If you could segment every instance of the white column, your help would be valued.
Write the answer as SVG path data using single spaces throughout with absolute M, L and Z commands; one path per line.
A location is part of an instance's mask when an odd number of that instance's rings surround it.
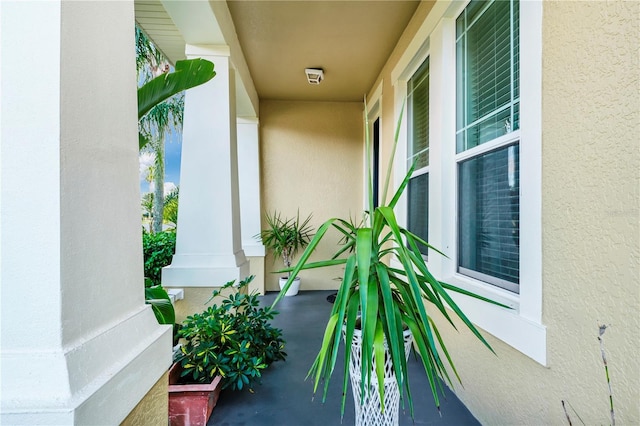
M 214 62 L 216 75 L 211 81 L 186 92 L 184 118 L 180 186 L 180 205 L 177 231 L 176 252 L 170 266 L 164 268 L 162 274 L 162 284 L 169 287 L 207 287 L 220 286 L 233 279 L 243 279 L 250 271 L 241 244 L 241 231 L 236 133 L 235 89 L 234 73 L 229 58 L 228 46 L 188 46 L 186 52 L 188 58 L 200 57 Z
M 250 273 L 255 276 L 248 290 L 264 294 L 265 290 L 264 263 L 265 247 L 255 236 L 261 232 L 261 204 L 259 134 L 259 122 L 257 118 L 237 118 L 239 183 L 242 233 L 242 247 L 250 263 Z
M 0 346 L 0 423 L 16 425 L 77 424 L 119 424 L 166 371 L 171 362 L 171 327 L 158 325 L 149 306 L 144 304 L 137 149 L 133 2 L 16 2 L 1 2 L 2 78 L 0 160 L 1 321 Z
M 238 146 L 239 181 L 242 231 L 242 247 L 247 257 L 265 256 L 265 246 L 254 237 L 260 233 L 261 227 L 260 169 L 259 146 L 259 126 L 258 119 L 239 118 L 237 122 Z

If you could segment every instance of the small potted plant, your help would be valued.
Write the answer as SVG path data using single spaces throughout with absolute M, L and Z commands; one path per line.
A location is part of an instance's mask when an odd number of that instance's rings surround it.
M 251 387 L 253 382 L 261 376 L 261 371 L 268 367 L 272 362 L 285 359 L 284 342 L 281 329 L 271 327 L 270 322 L 278 312 L 269 307 L 260 307 L 257 294 L 246 294 L 246 289 L 254 276 L 250 276 L 237 285 L 232 281 L 215 291 L 207 303 L 229 289 L 233 290 L 230 295 L 223 298 L 220 305 L 214 304 L 202 312 L 188 317 L 182 324 L 178 335 L 184 339 L 169 374 L 169 414 L 171 425 L 205 425 L 222 389 L 242 390 Z
M 290 268 L 294 258 L 298 251 L 305 248 L 308 244 L 313 235 L 313 228 L 309 223 L 312 217 L 311 213 L 305 220 L 301 221 L 299 211 L 295 217 L 289 218 L 283 217 L 279 212 L 275 211 L 271 214 L 267 213 L 265 217 L 267 228 L 254 237 L 264 244 L 267 249 L 272 250 L 275 258 L 282 258 L 285 268 Z M 293 296 L 298 293 L 300 285 L 300 277 L 295 277 L 284 296 Z M 289 278 L 290 274 L 288 271 L 286 276 L 281 277 L 279 281 L 281 290 Z

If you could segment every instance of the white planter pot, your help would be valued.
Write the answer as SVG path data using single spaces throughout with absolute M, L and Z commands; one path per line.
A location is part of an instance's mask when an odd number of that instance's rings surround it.
M 356 329 L 353 336 L 349 369 L 355 408 L 355 425 L 360 426 L 393 426 L 399 424 L 399 413 L 400 391 L 398 387 L 391 359 L 387 351 L 386 339 L 384 343 L 385 349 L 384 384 L 384 400 L 385 412 L 381 413 L 381 406 L 375 370 L 372 371 L 370 385 L 367 393 L 361 403 L 361 359 L 362 331 Z M 407 360 L 411 349 L 413 338 L 408 329 L 404 333 L 404 345 L 405 353 Z
M 294 296 L 298 294 L 300 285 L 300 277 L 296 277 L 291 284 L 291 285 L 285 294 L 285 296 Z M 281 290 L 283 289 L 288 279 L 285 277 L 281 277 L 279 280 L 279 285 Z

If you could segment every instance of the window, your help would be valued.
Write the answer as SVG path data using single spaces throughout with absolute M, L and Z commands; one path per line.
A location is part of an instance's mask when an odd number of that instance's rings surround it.
M 519 154 L 518 145 L 516 144 L 476 156 L 459 163 L 458 171 L 459 193 L 458 215 L 459 221 L 459 271 L 465 275 L 498 285 L 506 289 L 517 292 L 519 279 Z
M 428 173 L 429 159 L 429 60 L 428 57 L 407 83 L 407 108 L 409 131 L 407 157 L 407 169 L 415 163 L 415 170 L 408 184 L 407 194 L 408 198 L 407 219 L 407 229 L 426 241 L 428 240 L 429 177 Z M 419 243 L 419 249 L 423 255 L 427 256 L 427 247 Z
M 380 163 L 380 121 L 379 117 L 375 119 L 372 127 L 373 143 L 373 160 L 372 158 L 373 166 L 373 204 L 374 208 L 379 207 L 379 195 Z
M 519 289 L 519 142 L 518 138 L 519 120 L 519 51 L 518 46 L 519 22 L 518 1 L 471 1 L 456 20 L 456 158 L 458 173 L 458 272 L 517 293 Z
M 457 126 L 456 149 L 458 153 L 489 141 L 519 128 L 519 36 L 518 0 L 497 1 L 493 0 L 488 2 L 475 0 L 470 3 L 456 21 L 457 77 Z
M 398 220 L 411 230 L 423 225 L 429 236 L 428 242 L 447 256 L 429 256 L 429 268 L 437 279 L 513 307 L 510 311 L 454 292 L 450 295 L 473 323 L 543 365 L 547 362 L 546 328 L 542 322 L 542 251 L 541 228 L 542 30 L 542 2 L 505 0 L 459 2 L 452 0 L 442 0 L 435 3 L 391 72 L 391 80 L 395 88 L 395 122 L 399 119 L 402 104 L 407 101 L 398 148 L 396 180 L 401 179 L 415 156 L 423 150 L 425 163 L 414 172 L 406 196 L 397 206 Z M 414 143 L 418 120 L 415 116 L 419 71 L 426 57 L 428 60 L 424 98 L 427 121 L 424 134 L 429 136 L 422 148 Z M 410 224 L 417 218 L 423 218 L 422 224 Z

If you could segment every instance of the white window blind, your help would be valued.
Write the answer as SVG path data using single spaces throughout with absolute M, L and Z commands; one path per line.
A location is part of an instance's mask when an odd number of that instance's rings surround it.
M 474 157 L 459 164 L 459 204 L 458 209 L 459 225 L 459 270 L 464 274 L 499 286 L 518 293 L 519 270 L 519 145 L 515 144 Z
M 457 59 L 459 72 L 457 76 L 457 128 L 456 149 L 459 153 L 494 139 L 519 128 L 519 19 L 518 2 L 514 0 L 496 0 L 488 2 L 480 1 L 472 1 L 456 21 L 456 37 Z
M 428 173 L 429 159 L 429 61 L 428 57 L 407 83 L 408 121 L 408 167 L 415 163 L 415 171 L 408 184 L 407 229 L 428 242 L 429 177 Z M 419 248 L 423 255 L 427 256 L 427 247 L 420 243 Z
M 408 166 L 412 165 L 415 160 L 416 164 L 416 171 L 429 165 L 429 60 L 428 57 L 407 83 L 408 95 L 409 139 L 408 162 Z

